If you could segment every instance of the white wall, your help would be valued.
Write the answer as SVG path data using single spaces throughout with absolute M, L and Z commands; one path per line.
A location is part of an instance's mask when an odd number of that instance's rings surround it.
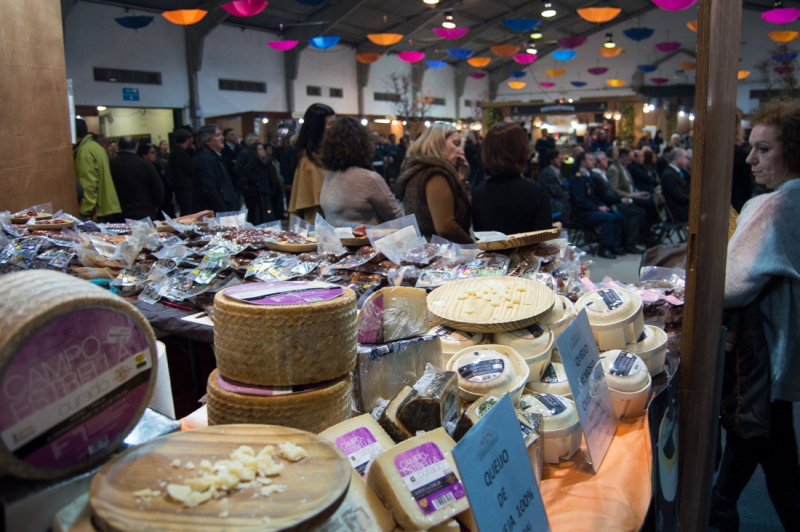
M 298 67 L 298 76 L 294 83 L 295 103 L 295 111 L 302 112 L 315 103 L 321 103 L 331 106 L 338 114 L 358 114 L 355 49 L 338 45 L 326 50 L 320 50 L 309 46 L 301 52 Z M 306 96 L 306 89 L 308 85 L 322 87 L 322 97 Z M 330 98 L 328 88 L 343 88 L 343 98 Z
M 464 93 L 461 99 L 461 103 L 460 107 L 461 111 L 461 118 L 465 120 L 472 118 L 473 109 L 469 108 L 465 106 L 465 100 L 478 101 L 488 101 L 489 78 L 488 76 L 481 79 L 475 79 L 467 77 L 465 84 Z
M 389 80 L 391 74 L 396 73 L 397 75 L 404 76 L 411 74 L 411 64 L 402 61 L 395 55 L 386 55 L 376 62 L 371 64 L 368 82 L 364 89 L 364 108 L 365 114 L 374 115 L 397 115 L 401 114 L 398 109 L 393 106 L 391 102 L 379 101 L 375 101 L 374 96 L 374 92 L 385 92 L 390 93 L 395 91 Z
M 154 145 L 161 140 L 168 140 L 168 133 L 173 131 L 175 127 L 172 110 L 168 109 L 115 108 L 111 108 L 101 113 L 104 118 L 106 136 L 113 137 L 119 137 L 125 135 L 133 135 L 150 134 Z
M 124 28 L 115 22 L 113 18 L 127 15 L 122 8 L 79 1 L 65 21 L 65 46 L 67 77 L 73 79 L 73 91 L 76 105 L 99 105 L 112 106 L 182 108 L 188 105 L 188 86 L 185 57 L 184 27 L 172 24 L 157 14 L 153 24 L 137 31 Z M 135 84 L 94 81 L 93 67 L 118 68 L 128 70 L 160 72 L 162 77 L 162 85 Z M 139 102 L 124 101 L 122 97 L 122 87 L 139 88 Z M 137 15 L 148 14 L 137 11 Z
M 455 68 L 449 65 L 440 69 L 435 69 L 427 68 L 424 73 L 422 89 L 423 93 L 429 93 L 434 97 L 445 98 L 446 102 L 445 106 L 435 105 L 430 108 L 429 115 L 433 117 L 442 118 L 451 118 L 455 117 Z
M 272 49 L 265 43 L 269 40 L 276 40 L 273 34 L 251 30 L 243 30 L 229 26 L 221 25 L 214 29 L 205 40 L 204 45 L 202 68 L 198 74 L 198 84 L 200 96 L 200 105 L 204 116 L 216 116 L 248 111 L 285 111 L 286 107 L 283 52 Z M 234 91 L 220 91 L 218 82 L 219 78 L 248 81 L 267 82 L 267 94 L 261 93 Z

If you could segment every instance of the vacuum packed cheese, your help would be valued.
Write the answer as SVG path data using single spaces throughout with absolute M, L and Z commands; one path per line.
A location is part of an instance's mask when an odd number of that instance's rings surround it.
M 236 382 L 222 376 L 217 369 L 209 375 L 207 403 L 209 425 L 249 423 L 280 425 L 318 433 L 349 418 L 351 411 L 351 388 L 349 376 L 345 376 L 325 382 L 311 385 L 300 385 L 289 387 L 277 387 L 257 386 Z
M 306 384 L 338 378 L 352 370 L 355 364 L 357 328 L 355 293 L 350 289 L 322 282 L 305 282 L 288 281 L 284 282 L 243 284 L 218 293 L 215 298 L 215 352 L 218 368 L 225 377 L 241 382 L 260 385 L 279 386 Z
M 430 324 L 425 290 L 420 288 L 402 287 L 391 287 L 382 289 L 368 297 L 361 309 L 358 319 L 358 344 L 378 344 L 425 335 L 430 328 Z
M 474 350 L 460 355 L 455 364 L 455 368 L 458 373 L 459 386 L 469 392 L 480 395 L 492 391 L 499 393 L 506 392 L 516 385 L 516 373 L 510 359 L 503 354 L 492 350 Z
M 372 463 L 367 478 L 367 483 L 389 508 L 398 524 L 407 530 L 425 530 L 445 522 L 468 509 L 469 505 L 464 488 L 460 480 L 455 462 L 450 454 L 455 442 L 448 436 L 442 427 L 403 442 L 385 452 Z
M 453 432 L 453 437 L 455 441 L 460 441 L 463 436 L 478 422 L 478 420 L 500 400 L 500 395 L 487 394 L 471 404 L 462 414 Z
M 0 276 L 0 446 L 0 470 L 24 478 L 54 478 L 79 473 L 102 461 L 118 448 L 138 422 L 149 402 L 156 382 L 156 339 L 148 322 L 134 307 L 121 298 L 85 281 L 54 271 L 36 270 Z
M 354 375 L 354 391 L 356 399 L 356 411 L 369 412 L 377 406 L 380 399 L 389 400 L 405 386 L 412 385 L 423 375 L 428 364 L 442 368 L 442 349 L 439 337 L 430 335 L 420 337 L 377 345 L 359 345 L 356 369 Z
M 320 436 L 333 442 L 346 454 L 351 465 L 360 476 L 364 477 L 369 466 L 374 459 L 388 449 L 395 445 L 393 440 L 371 415 L 365 414 L 360 416 L 344 421 L 320 433 Z
M 350 485 L 345 499 L 333 515 L 316 529 L 322 532 L 391 532 L 395 529 L 395 522 L 390 513 L 373 491 L 359 476 L 354 469 L 351 474 Z
M 418 393 L 409 395 L 397 410 L 397 418 L 413 435 L 420 431 L 430 431 L 443 426 L 451 431 L 458 419 L 459 411 L 458 381 L 455 372 L 450 371 L 438 372 L 430 365 L 424 376 L 412 387 Z
M 391 399 L 381 413 L 378 419 L 378 423 L 395 442 L 401 442 L 415 435 L 408 430 L 398 418 L 397 413 L 400 406 L 411 397 L 416 396 L 417 392 L 410 386 L 406 386 Z

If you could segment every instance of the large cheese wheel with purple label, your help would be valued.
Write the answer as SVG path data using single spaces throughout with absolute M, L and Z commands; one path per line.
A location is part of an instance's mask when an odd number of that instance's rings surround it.
M 350 372 L 355 367 L 357 343 L 357 310 L 355 293 L 350 289 L 323 282 L 286 281 L 282 282 L 244 284 L 221 291 L 215 296 L 215 352 L 218 368 L 224 377 L 244 383 L 268 386 L 289 386 L 316 383 L 338 378 Z
M 117 449 L 137 424 L 149 402 L 156 382 L 157 352 L 155 335 L 146 319 L 128 302 L 88 282 L 57 272 L 41 270 L 15 273 L 0 278 L 0 404 L 0 470 L 22 478 L 47 479 L 76 474 L 97 464 Z

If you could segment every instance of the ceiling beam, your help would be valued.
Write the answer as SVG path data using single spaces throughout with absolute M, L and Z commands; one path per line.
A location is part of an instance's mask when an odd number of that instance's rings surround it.
M 307 40 L 316 36 L 326 35 L 348 16 L 369 0 L 342 0 L 334 4 L 326 4 L 326 6 L 318 10 L 306 19 L 303 23 L 320 22 L 325 22 L 324 26 L 311 25 L 309 26 L 298 25 L 290 28 L 283 33 L 286 40 L 298 40 L 300 42 L 296 48 L 298 52 L 308 45 Z

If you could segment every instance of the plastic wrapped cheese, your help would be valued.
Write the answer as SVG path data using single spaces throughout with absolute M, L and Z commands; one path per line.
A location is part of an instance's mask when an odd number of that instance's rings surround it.
M 490 391 L 501 393 L 510 390 L 516 383 L 516 374 L 510 359 L 502 353 L 491 350 L 475 350 L 460 355 L 455 364 L 455 368 L 458 373 L 459 386 L 469 392 L 476 394 L 484 394 Z
M 455 372 L 450 371 L 438 372 L 433 366 L 429 365 L 424 374 L 413 387 L 416 393 L 408 396 L 398 409 L 397 416 L 401 423 L 413 434 L 423 431 L 430 431 L 443 426 L 451 432 L 458 419 L 459 409 L 458 381 Z
M 582 436 L 579 419 L 573 402 L 563 397 L 549 394 L 533 394 L 522 398 L 519 407 L 522 412 L 539 414 L 543 416 L 542 433 L 544 440 L 544 461 L 548 463 L 558 463 L 560 459 L 570 459 L 580 447 Z
M 360 476 L 364 477 L 369 466 L 374 459 L 395 444 L 393 440 L 371 415 L 366 414 L 346 420 L 320 433 L 322 437 L 336 444 L 347 456 L 351 465 Z
M 487 394 L 467 407 L 459 419 L 456 425 L 452 435 L 455 441 L 460 441 L 463 436 L 477 423 L 479 419 L 499 401 L 502 395 L 498 394 Z
M 445 325 L 439 325 L 430 330 L 429 334 L 439 336 L 441 340 L 443 356 L 445 363 L 456 353 L 466 348 L 481 344 L 484 340 L 484 335 L 481 333 L 476 333 L 461 331 L 452 328 Z
M 620 419 L 633 416 L 643 411 L 646 407 L 652 381 L 646 364 L 637 356 L 629 352 L 621 350 L 612 350 L 602 353 L 600 361 L 603 368 L 616 417 Z
M 367 483 L 390 510 L 398 524 L 407 530 L 426 530 L 443 523 L 468 509 L 469 505 L 464 488 L 460 480 L 457 467 L 451 453 L 455 443 L 447 434 L 444 429 L 440 428 L 405 441 L 386 451 L 373 462 L 367 477 Z
M 668 337 L 666 332 L 660 328 L 650 325 L 645 325 L 643 334 L 637 342 L 627 344 L 625 350 L 633 353 L 640 357 L 647 366 L 651 376 L 655 376 L 664 371 L 665 360 L 667 349 Z
M 400 407 L 407 400 L 418 393 L 410 386 L 405 386 L 401 391 L 397 393 L 383 409 L 378 418 L 378 423 L 394 441 L 398 443 L 414 436 L 403 424 L 397 417 L 397 413 Z
M 430 327 L 430 321 L 427 304 L 427 295 L 425 289 L 406 287 L 391 287 L 382 289 L 368 297 L 362 307 L 358 317 L 358 344 L 379 344 L 426 335 Z
M 358 475 L 355 470 L 351 474 L 351 481 L 346 497 L 335 513 L 317 528 L 314 530 L 327 531 L 392 532 L 395 527 L 395 522 L 390 513 L 373 491 Z

